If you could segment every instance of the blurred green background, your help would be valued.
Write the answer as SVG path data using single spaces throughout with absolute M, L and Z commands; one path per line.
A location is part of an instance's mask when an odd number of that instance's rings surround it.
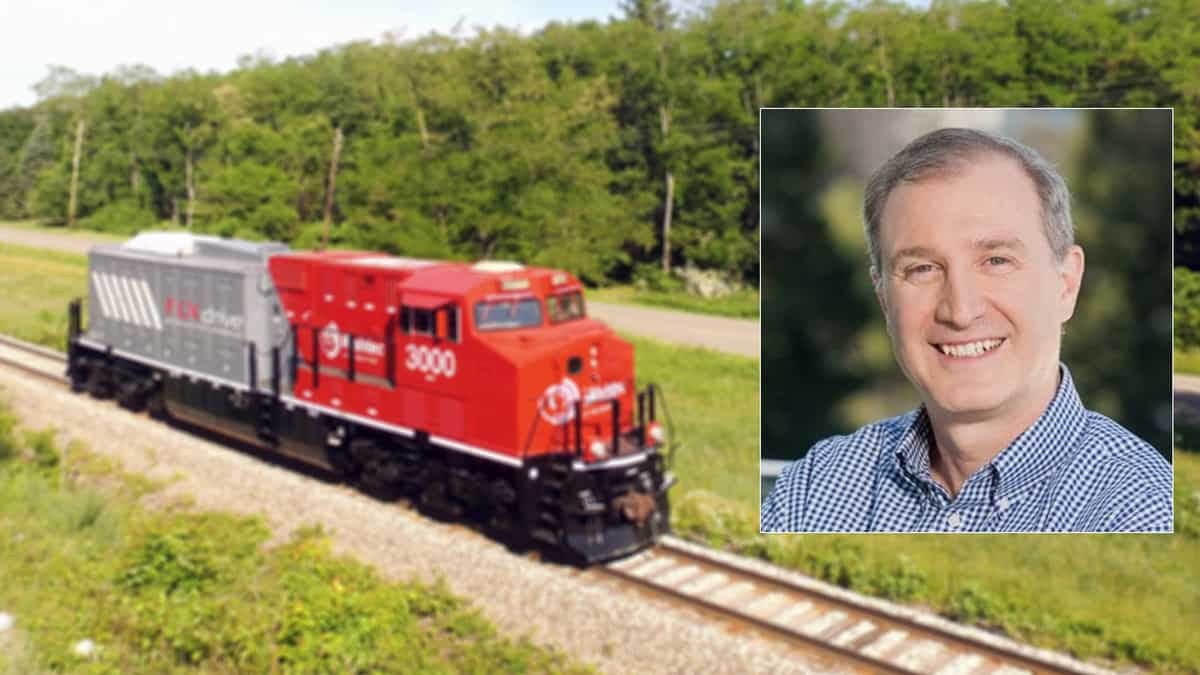
M 762 329 L 763 457 L 778 459 L 800 458 L 816 440 L 916 407 L 917 395 L 896 365 L 870 282 L 861 214 L 863 188 L 870 173 L 905 144 L 921 134 L 945 126 L 967 126 L 1004 134 L 1034 147 L 1058 167 L 1071 189 L 1077 242 L 1085 248 L 1087 265 L 1078 307 L 1065 332 L 1062 359 L 1071 369 L 1085 406 L 1112 417 L 1171 458 L 1172 202 L 1172 111 L 1168 109 L 1106 110 L 797 110 L 775 109 L 762 112 Z

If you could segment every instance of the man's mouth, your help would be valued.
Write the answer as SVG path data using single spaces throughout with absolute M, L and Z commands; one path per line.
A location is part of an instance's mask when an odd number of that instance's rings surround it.
M 972 358 L 981 356 L 1002 345 L 1006 338 L 992 338 L 961 343 L 941 343 L 934 346 L 945 355 L 954 358 Z

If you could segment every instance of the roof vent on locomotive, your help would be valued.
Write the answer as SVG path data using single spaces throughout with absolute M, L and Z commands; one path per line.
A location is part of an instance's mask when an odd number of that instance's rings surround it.
M 89 327 L 80 327 L 78 300 L 72 306 L 68 373 L 76 389 L 116 398 L 122 405 L 209 428 L 343 474 L 368 486 L 406 488 L 428 510 L 456 516 L 469 513 L 511 533 L 528 535 L 588 561 L 615 557 L 647 546 L 669 529 L 668 489 L 673 482 L 663 449 L 662 397 L 656 386 L 636 389 L 633 348 L 604 324 L 587 317 L 581 282 L 566 272 L 491 260 L 471 265 L 352 251 L 300 252 L 277 243 L 259 243 L 180 233 L 145 233 L 123 244 L 95 246 L 89 254 Z

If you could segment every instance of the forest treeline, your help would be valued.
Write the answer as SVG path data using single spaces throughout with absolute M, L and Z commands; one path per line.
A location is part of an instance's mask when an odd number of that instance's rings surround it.
M 1182 264 L 1200 268 L 1200 53 L 1200 5 L 1189 0 L 931 2 L 927 8 L 889 2 L 839 3 L 762 0 L 716 1 L 685 13 L 660 0 L 627 0 L 607 22 L 553 23 L 529 35 L 502 29 L 346 44 L 300 58 L 245 57 L 230 74 L 180 73 L 165 77 L 138 65 L 93 77 L 56 66 L 37 87 L 37 105 L 0 112 L 0 218 L 32 218 L 126 231 L 168 219 L 200 231 L 316 245 L 327 220 L 331 243 L 423 256 L 509 258 L 570 268 L 592 282 L 658 277 L 666 264 L 713 268 L 756 285 L 758 276 L 758 119 L 761 106 L 1175 106 L 1177 250 Z

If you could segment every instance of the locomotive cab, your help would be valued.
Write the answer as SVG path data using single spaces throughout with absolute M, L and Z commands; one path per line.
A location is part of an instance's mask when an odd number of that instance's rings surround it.
M 523 465 L 530 467 L 525 476 L 526 492 L 535 503 L 523 505 L 527 517 L 539 519 L 543 537 L 555 536 L 569 549 L 591 560 L 640 548 L 666 530 L 669 514 L 666 493 L 672 482 L 662 452 L 664 433 L 657 417 L 656 390 L 653 386 L 637 391 L 634 375 L 634 349 L 603 323 L 587 317 L 582 284 L 565 272 L 504 268 L 494 286 L 472 298 L 469 309 L 474 336 L 494 354 L 514 365 L 520 395 L 516 412 Z

